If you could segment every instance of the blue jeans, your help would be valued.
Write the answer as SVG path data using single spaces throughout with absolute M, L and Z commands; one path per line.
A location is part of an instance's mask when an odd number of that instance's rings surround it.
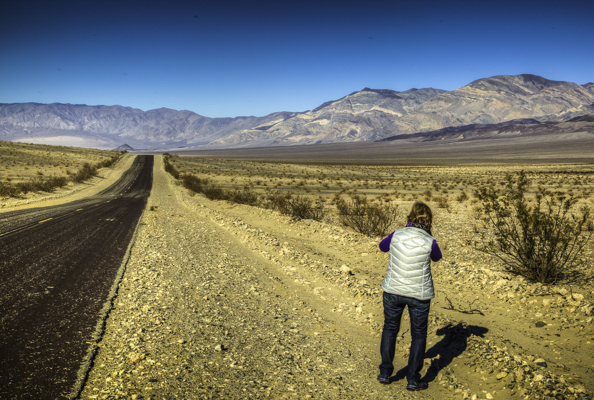
M 413 298 L 401 296 L 384 292 L 383 296 L 384 316 L 385 318 L 380 348 L 382 361 L 380 365 L 380 376 L 385 377 L 390 377 L 394 370 L 393 362 L 395 351 L 395 345 L 400 326 L 401 319 L 405 306 L 407 305 L 411 322 L 411 343 L 408 361 L 408 370 L 407 377 L 408 383 L 417 382 L 421 379 L 420 372 L 423 366 L 427 338 L 428 318 L 430 307 L 430 300 L 418 300 Z

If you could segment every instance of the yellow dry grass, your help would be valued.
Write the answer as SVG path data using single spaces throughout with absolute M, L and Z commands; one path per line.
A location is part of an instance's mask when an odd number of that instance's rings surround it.
M 86 163 L 95 164 L 111 158 L 116 152 L 110 151 L 72 147 L 28 144 L 0 141 L 0 181 L 15 183 L 28 181 L 40 176 L 48 177 L 53 176 L 66 176 L 70 173 L 74 173 Z
M 504 188 L 506 175 L 524 170 L 533 183 L 532 191 L 542 186 L 560 193 L 574 194 L 584 204 L 592 204 L 594 187 L 594 166 L 589 164 L 553 164 L 549 165 L 535 164 L 495 166 L 491 165 L 435 166 L 426 167 L 412 166 L 305 165 L 295 164 L 230 160 L 206 158 L 171 156 L 171 162 L 181 174 L 191 174 L 207 179 L 226 190 L 250 189 L 263 196 L 273 191 L 287 192 L 312 197 L 320 197 L 328 202 L 336 195 L 347 196 L 353 194 L 362 195 L 379 202 L 390 202 L 423 200 L 438 208 L 447 208 L 453 203 L 459 203 L 468 208 L 479 201 L 472 195 L 478 188 L 485 187 Z

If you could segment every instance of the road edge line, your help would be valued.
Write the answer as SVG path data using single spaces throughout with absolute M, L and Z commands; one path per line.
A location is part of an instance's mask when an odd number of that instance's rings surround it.
M 90 341 L 92 342 L 89 347 L 81 365 L 77 373 L 77 379 L 70 392 L 66 397 L 70 400 L 78 399 L 80 397 L 96 355 L 99 348 L 98 344 L 101 340 L 105 331 L 105 323 L 113 307 L 114 300 L 117 296 L 119 287 L 123 277 L 131 254 L 132 248 L 134 246 L 143 217 L 146 210 L 146 204 L 138 221 L 134 232 L 123 259 L 120 267 L 117 272 L 115 280 L 111 288 L 107 299 L 100 313 L 100 317 L 97 323 Z

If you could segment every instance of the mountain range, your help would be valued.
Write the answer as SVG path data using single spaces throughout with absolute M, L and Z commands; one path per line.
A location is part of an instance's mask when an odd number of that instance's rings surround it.
M 382 140 L 389 138 L 423 140 L 455 136 L 464 132 L 491 129 L 489 135 L 497 134 L 502 128 L 516 125 L 537 126 L 549 121 L 568 122 L 594 113 L 594 82 L 581 85 L 570 82 L 548 80 L 539 76 L 524 74 L 496 76 L 477 80 L 453 91 L 428 88 L 400 91 L 365 88 L 305 112 L 277 112 L 261 117 L 210 118 L 188 111 L 178 111 L 164 108 L 147 111 L 121 106 L 98 106 L 30 103 L 0 104 L 0 139 L 33 143 L 64 144 L 85 147 L 114 148 L 125 143 L 136 149 L 261 147 Z

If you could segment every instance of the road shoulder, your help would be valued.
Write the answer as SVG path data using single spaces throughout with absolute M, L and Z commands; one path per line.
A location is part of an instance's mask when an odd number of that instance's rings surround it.
M 311 289 L 287 273 L 280 264 L 266 258 L 251 245 L 219 225 L 215 212 L 208 217 L 185 206 L 176 197 L 177 188 L 156 159 L 153 190 L 113 309 L 107 320 L 105 333 L 81 398 L 240 398 L 407 398 L 425 399 L 434 398 L 430 393 L 407 393 L 402 381 L 384 387 L 376 381 L 378 336 L 349 316 L 333 313 Z M 202 204 L 192 204 L 201 209 Z

